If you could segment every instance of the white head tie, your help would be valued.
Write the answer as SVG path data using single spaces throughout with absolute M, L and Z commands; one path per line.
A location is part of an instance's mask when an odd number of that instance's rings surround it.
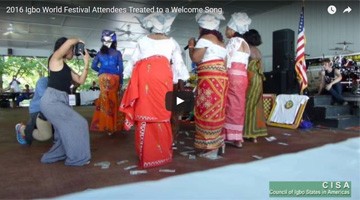
M 148 30 L 153 33 L 162 33 L 166 34 L 171 31 L 170 30 L 172 24 L 177 15 L 177 13 L 153 13 L 142 19 L 138 18 L 137 18 L 143 28 Z
M 220 20 L 225 20 L 225 18 L 222 14 L 218 13 L 198 13 L 195 17 L 196 20 L 200 27 L 205 29 L 212 30 L 219 30 Z
M 251 23 L 251 20 L 246 13 L 243 13 L 239 12 L 231 15 L 231 18 L 228 23 L 227 26 L 240 34 L 243 34 L 248 31 L 248 28 Z

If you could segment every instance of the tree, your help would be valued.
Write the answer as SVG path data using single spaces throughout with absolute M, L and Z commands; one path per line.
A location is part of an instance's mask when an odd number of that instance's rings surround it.
M 22 85 L 28 84 L 32 87 L 34 87 L 37 80 L 41 77 L 48 75 L 47 69 L 48 63 L 48 58 L 30 57 L 5 56 L 4 56 L 0 57 L 0 89 L 6 88 L 12 79 L 14 75 L 22 81 Z M 83 68 L 84 64 L 82 59 L 73 59 L 68 61 L 67 60 L 67 64 L 75 71 L 81 75 Z M 97 79 L 97 73 L 89 69 L 89 71 L 87 79 L 85 83 L 79 87 L 79 90 L 86 90 L 92 85 L 92 81 Z

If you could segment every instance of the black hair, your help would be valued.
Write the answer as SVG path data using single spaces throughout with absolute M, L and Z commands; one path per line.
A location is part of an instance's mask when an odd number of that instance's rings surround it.
M 328 58 L 324 58 L 321 60 L 323 64 L 325 62 L 329 63 L 332 61 Z
M 199 38 L 200 39 L 203 35 L 210 34 L 214 35 L 219 41 L 223 42 L 223 38 L 222 34 L 218 31 L 216 30 L 212 30 L 201 28 Z
M 103 45 L 100 50 L 101 54 L 109 54 L 109 48 L 107 46 Z M 113 41 L 110 47 L 111 48 L 115 49 L 116 51 L 117 46 L 117 42 L 115 41 Z
M 243 38 L 244 36 L 244 35 L 237 32 L 235 32 L 233 36 L 234 37 L 238 37 Z
M 68 39 L 66 37 L 62 37 L 58 39 L 57 39 L 54 46 L 54 52 L 58 50 Z M 54 54 L 51 54 L 48 59 L 48 70 L 49 68 L 49 64 L 50 60 L 53 55 Z
M 262 44 L 262 40 L 260 35 L 258 31 L 254 29 L 250 29 L 250 30 L 243 34 L 243 38 L 244 38 L 246 42 L 252 46 L 258 46 Z
M 54 48 L 54 52 L 60 48 L 67 40 L 67 38 L 66 37 L 62 37 L 58 39 L 55 43 Z

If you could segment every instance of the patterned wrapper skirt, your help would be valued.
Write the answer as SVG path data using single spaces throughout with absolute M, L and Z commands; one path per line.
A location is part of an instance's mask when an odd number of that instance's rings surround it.
M 124 121 L 124 115 L 117 109 L 120 104 L 119 98 L 120 81 L 120 77 L 117 75 L 104 73 L 99 76 L 100 93 L 99 97 L 95 102 L 95 110 L 91 124 L 90 129 L 92 131 L 104 131 L 114 133 L 114 132 L 122 130 L 123 125 Z
M 224 141 L 223 137 L 221 135 L 221 131 L 224 125 L 225 117 L 225 101 L 228 88 L 228 79 L 225 66 L 223 60 L 213 60 L 198 64 L 197 68 L 198 72 L 198 82 L 196 96 L 194 113 L 195 115 L 195 123 L 196 129 L 194 146 L 198 149 L 212 150 L 218 148 L 223 145 Z
M 248 74 L 249 84 L 246 99 L 246 113 L 245 117 L 244 138 L 256 138 L 260 136 L 267 136 L 267 129 L 266 122 L 264 114 L 263 95 L 263 74 L 260 61 L 258 60 L 251 60 L 248 66 Z
M 227 96 L 226 109 L 226 117 L 224 127 L 222 134 L 226 141 L 243 141 L 243 133 L 245 116 L 246 94 L 248 83 L 246 64 L 238 62 L 232 64 L 232 67 L 228 71 L 229 83 L 229 87 Z

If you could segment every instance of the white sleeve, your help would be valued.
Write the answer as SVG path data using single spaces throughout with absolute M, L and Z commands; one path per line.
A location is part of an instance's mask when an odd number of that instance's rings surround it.
M 195 46 L 195 48 L 206 48 L 211 46 L 212 45 L 214 44 L 210 41 L 206 39 L 202 38 L 200 38 L 197 42 Z
M 229 40 L 227 45 L 226 46 L 226 53 L 227 51 L 226 60 L 227 68 L 231 68 L 231 65 L 234 60 L 236 57 L 235 55 L 237 51 L 240 48 L 242 41 L 243 40 L 237 37 L 234 37 Z
M 185 81 L 189 79 L 189 72 L 185 64 L 184 63 L 181 53 L 181 49 L 177 42 L 173 39 L 171 40 L 173 41 L 175 48 L 174 46 L 174 50 L 171 56 L 172 65 L 173 77 L 173 83 L 177 83 L 179 79 L 183 80 Z
M 123 78 L 125 79 L 130 78 L 134 67 L 134 65 L 139 59 L 140 61 L 140 49 L 139 42 L 136 46 L 136 47 L 131 58 L 127 63 L 123 72 Z

